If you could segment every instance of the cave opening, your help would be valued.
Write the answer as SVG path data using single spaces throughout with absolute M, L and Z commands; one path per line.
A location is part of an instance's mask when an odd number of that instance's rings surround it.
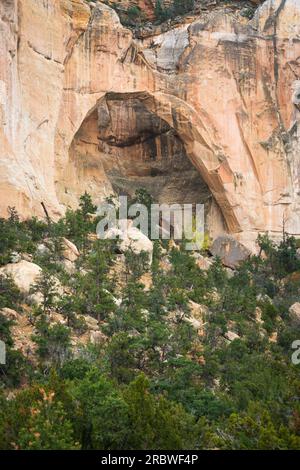
M 65 195 L 75 195 L 77 199 L 85 191 L 91 194 L 96 203 L 102 202 L 104 198 L 113 195 L 126 195 L 133 198 L 137 189 L 144 188 L 152 197 L 154 201 L 160 204 L 205 204 L 205 222 L 206 230 L 212 237 L 226 230 L 222 214 L 208 186 L 197 169 L 189 158 L 183 141 L 174 128 L 156 113 L 148 108 L 139 93 L 107 93 L 88 114 L 75 135 L 69 151 L 69 167 L 66 173 L 70 175 L 69 182 L 66 186 Z

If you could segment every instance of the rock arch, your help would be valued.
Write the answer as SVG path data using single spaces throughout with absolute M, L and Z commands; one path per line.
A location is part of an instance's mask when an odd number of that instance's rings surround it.
M 233 184 L 234 176 L 226 164 L 220 160 L 199 117 L 193 108 L 179 98 L 162 93 L 138 92 L 113 92 L 106 93 L 96 101 L 83 120 L 75 133 L 69 149 L 68 161 L 63 169 L 65 175 L 63 188 L 58 186 L 58 197 L 61 203 L 71 205 L 78 200 L 78 196 L 86 190 L 92 194 L 96 200 L 100 200 L 105 196 L 109 195 L 122 179 L 126 191 L 126 177 L 128 181 L 127 186 L 135 187 L 135 180 L 140 180 L 137 186 L 148 186 L 155 191 L 155 184 L 147 178 L 157 176 L 157 185 L 173 183 L 173 200 L 166 191 L 156 191 L 155 196 L 164 197 L 164 202 L 202 202 L 211 199 L 210 215 L 217 227 L 217 231 L 235 233 L 242 230 L 226 189 L 228 183 Z M 162 159 L 162 154 L 168 152 L 177 158 L 176 163 L 169 161 L 168 169 Z M 136 155 L 130 156 L 130 151 L 136 154 L 140 152 L 146 158 L 141 162 L 136 159 Z M 180 171 L 181 182 L 174 183 L 174 171 Z M 151 144 L 155 145 L 153 160 L 151 164 Z M 167 146 L 168 150 L 163 150 L 161 146 Z M 160 137 L 164 135 L 164 143 Z M 60 175 L 58 182 L 63 180 Z M 175 170 L 169 166 L 175 165 Z M 186 199 L 187 193 L 191 199 Z M 185 154 L 178 157 L 180 152 Z M 122 149 L 116 152 L 115 148 Z M 108 123 L 113 119 L 114 123 Z M 150 153 L 146 155 L 148 149 Z

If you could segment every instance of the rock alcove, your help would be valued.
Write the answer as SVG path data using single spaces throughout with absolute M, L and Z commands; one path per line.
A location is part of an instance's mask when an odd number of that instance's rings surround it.
M 144 95 L 137 93 L 107 93 L 86 116 L 75 135 L 69 151 L 69 168 L 67 172 L 70 176 L 67 192 L 78 197 L 85 189 L 99 202 L 103 199 L 103 195 L 107 196 L 112 194 L 132 196 L 138 188 L 145 188 L 152 196 L 155 202 L 162 204 L 205 204 L 206 230 L 212 234 L 226 231 L 223 216 L 207 184 L 188 156 L 185 145 L 177 131 L 156 113 L 148 109 Z

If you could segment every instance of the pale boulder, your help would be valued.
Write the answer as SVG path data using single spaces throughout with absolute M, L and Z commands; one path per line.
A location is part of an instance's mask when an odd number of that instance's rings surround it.
M 145 251 L 149 256 L 149 262 L 152 263 L 153 255 L 153 245 L 152 241 L 137 228 L 133 226 L 133 222 L 130 220 L 127 221 L 121 220 L 118 227 L 115 227 L 108 230 L 105 235 L 105 239 L 119 239 L 120 243 L 119 248 L 122 253 L 124 253 L 131 249 L 135 254 L 139 254 Z
M 31 285 L 35 283 L 42 272 L 42 270 L 39 266 L 34 263 L 29 262 L 24 260 L 17 263 L 9 264 L 1 268 L 0 269 L 0 274 L 4 275 L 11 276 L 17 286 L 22 293 L 27 294 L 29 293 Z
M 290 318 L 298 323 L 300 323 L 300 302 L 297 302 L 293 304 L 289 309 Z
M 261 324 L 263 323 L 262 316 L 262 312 L 261 308 L 257 306 L 255 310 L 255 319 L 257 323 Z
M 269 338 L 269 342 L 273 343 L 277 343 L 278 338 L 278 334 L 277 332 L 273 332 L 270 336 Z
M 94 318 L 88 315 L 85 315 L 84 318 L 85 321 L 87 326 L 88 330 L 95 331 L 99 331 L 99 327 L 97 319 Z
M 12 309 L 4 307 L 0 312 L 5 318 L 11 321 L 14 321 L 18 319 L 19 315 L 19 313 Z
M 36 249 L 36 253 L 38 256 L 42 256 L 42 257 L 50 254 L 51 252 L 48 246 L 47 247 L 45 243 L 42 243 L 38 244 Z

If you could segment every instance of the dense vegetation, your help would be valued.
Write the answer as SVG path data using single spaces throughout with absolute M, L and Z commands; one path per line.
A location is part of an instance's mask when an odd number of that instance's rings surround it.
M 291 343 L 300 337 L 300 324 L 289 315 L 289 306 L 299 298 L 300 267 L 295 239 L 285 235 L 279 245 L 273 244 L 265 234 L 258 239 L 262 251 L 259 256 L 254 256 L 233 273 L 226 270 L 217 258 L 207 272 L 198 267 L 192 254 L 167 242 L 155 242 L 153 263 L 150 268 L 143 253 L 139 257 L 128 251 L 124 261 L 125 281 L 120 284 L 110 273 L 120 256 L 115 242 L 92 240 L 97 220 L 93 215 L 95 209 L 89 196 L 83 195 L 78 211 L 70 211 L 57 223 L 46 223 L 33 219 L 21 223 L 15 210 L 11 208 L 9 219 L 0 219 L 0 265 L 6 264 L 16 252 L 29 254 L 44 270 L 31 293 L 41 292 L 42 300 L 37 307 L 19 292 L 12 279 L 0 275 L 0 308 L 9 307 L 29 316 L 35 328 L 36 360 L 32 361 L 15 350 L 11 330 L 13 323 L 0 312 L 0 339 L 5 341 L 8 351 L 7 365 L 0 367 L 0 449 L 197 449 L 209 448 L 226 449 L 300 449 L 300 386 L 299 367 L 291 363 Z M 103 343 L 73 348 L 71 338 L 75 335 L 80 336 L 86 329 L 84 318 L 88 314 L 96 318 L 103 334 Z M 75 275 L 68 274 L 61 263 L 61 242 L 63 236 L 77 244 L 81 254 L 77 261 Z M 190 301 L 206 306 L 205 323 L 200 334 L 187 320 L 191 315 Z M 50 322 L 52 311 L 60 312 L 66 319 L 66 325 Z M 152 285 L 146 289 L 140 279 L 146 271 L 152 278 Z M 43 241 L 49 249 L 43 254 L 37 252 L 37 245 Z M 64 293 L 58 295 L 54 278 L 64 286 Z M 225 338 L 229 329 L 238 335 L 232 342 Z M 113 297 L 121 299 L 117 304 Z
M 258 2 L 244 1 L 242 2 L 233 0 L 229 3 L 228 0 L 219 0 L 216 2 L 210 2 L 207 0 L 173 0 L 170 2 L 165 2 L 162 0 L 156 0 L 154 6 L 154 18 L 151 18 L 151 22 L 157 25 L 169 21 L 178 20 L 182 17 L 188 14 L 197 14 L 202 6 L 203 12 L 221 5 L 233 7 L 239 10 L 241 15 L 250 19 L 253 17 Z M 149 17 L 147 16 L 147 12 L 135 4 L 132 5 L 127 8 L 120 2 L 110 0 L 106 0 L 105 3 L 114 8 L 120 18 L 122 25 L 133 28 L 142 26 L 149 21 Z
M 173 0 L 169 6 L 165 8 L 163 0 L 156 0 L 154 14 L 155 12 L 155 22 L 159 24 L 167 20 L 175 18 L 175 17 L 184 15 L 194 9 L 195 4 L 195 0 Z M 130 6 L 128 9 L 124 9 L 120 3 L 108 0 L 106 3 L 110 6 L 115 9 L 120 17 L 122 23 L 127 26 L 136 26 L 144 23 L 147 19 L 145 13 L 139 6 L 135 5 Z

